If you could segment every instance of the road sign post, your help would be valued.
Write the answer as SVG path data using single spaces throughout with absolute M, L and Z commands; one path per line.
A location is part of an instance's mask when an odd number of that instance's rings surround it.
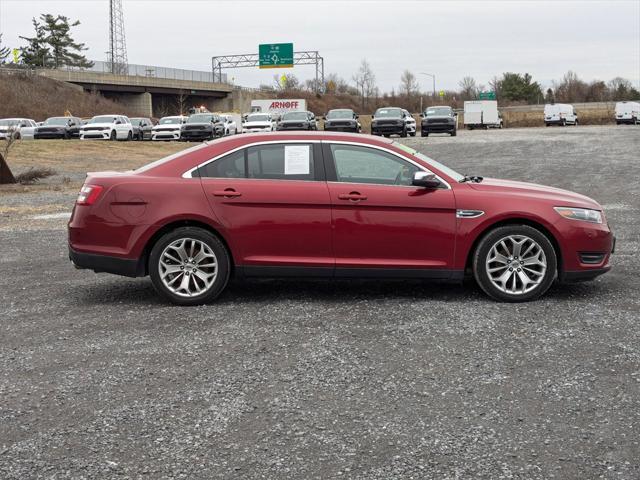
M 282 43 L 278 44 L 259 44 L 259 68 L 288 68 L 293 67 L 294 61 L 293 43 Z

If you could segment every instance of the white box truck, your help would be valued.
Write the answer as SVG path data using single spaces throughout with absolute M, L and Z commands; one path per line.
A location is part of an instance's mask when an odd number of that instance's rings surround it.
M 306 111 L 306 100 L 302 99 L 260 99 L 260 100 L 251 100 L 251 113 L 268 113 L 277 118 L 286 112 L 297 111 Z
M 560 125 L 564 126 L 569 125 L 578 125 L 578 117 L 574 108 L 573 105 L 567 104 L 546 104 L 544 108 L 544 121 L 546 126 L 555 125 Z
M 640 102 L 628 101 L 623 101 L 621 102 L 617 102 L 615 108 L 615 116 L 616 124 L 619 125 L 624 123 L 635 124 L 640 124 Z
M 493 100 L 476 100 L 472 101 L 464 101 L 464 125 L 467 129 L 471 130 L 475 128 L 502 128 L 502 118 L 498 111 L 497 101 Z

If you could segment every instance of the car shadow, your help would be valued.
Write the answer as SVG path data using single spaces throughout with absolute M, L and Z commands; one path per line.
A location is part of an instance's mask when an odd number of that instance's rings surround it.
M 463 284 L 416 280 L 324 280 L 302 279 L 235 279 L 230 281 L 226 289 L 211 305 L 220 305 L 238 303 L 262 303 L 291 301 L 332 303 L 362 301 L 432 301 L 456 303 L 462 302 L 487 303 L 498 304 L 484 294 L 474 281 L 466 280 Z M 170 305 L 158 295 L 148 278 L 140 279 L 127 279 L 115 277 L 107 282 L 99 282 L 78 287 L 74 294 L 85 303 L 95 305 L 117 303 L 133 305 Z M 559 285 L 556 281 L 540 301 L 570 301 L 585 297 L 593 297 L 608 293 L 612 288 L 603 282 L 590 282 Z

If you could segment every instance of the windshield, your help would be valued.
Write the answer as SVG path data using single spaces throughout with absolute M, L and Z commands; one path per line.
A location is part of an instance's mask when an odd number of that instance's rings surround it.
M 16 126 L 19 124 L 19 120 L 11 119 L 6 119 L 4 120 L 0 120 L 0 126 Z
M 137 126 L 139 126 L 142 121 L 142 118 L 133 118 L 131 119 L 130 120 L 132 125 Z
M 452 114 L 451 109 L 447 107 L 440 107 L 436 108 L 430 108 L 426 110 L 426 116 L 447 116 Z
M 159 123 L 160 124 L 180 124 L 182 123 L 182 119 L 177 117 L 165 117 L 167 118 L 162 118 Z
M 377 109 L 374 115 L 374 118 L 397 118 L 402 117 L 402 113 L 401 109 L 397 108 L 388 108 L 384 109 Z
M 213 116 L 210 114 L 196 114 L 192 115 L 188 118 L 187 123 L 208 123 L 212 121 Z
M 305 112 L 288 112 L 283 115 L 282 119 L 283 121 L 292 120 L 307 120 L 307 113 Z
M 97 123 L 111 123 L 115 122 L 116 118 L 117 117 L 109 116 L 97 116 L 95 117 L 94 117 L 86 123 L 88 123 L 92 124 Z
M 60 126 L 63 125 L 67 125 L 69 118 L 65 117 L 51 117 L 53 118 L 48 118 L 44 123 L 43 125 L 56 125 Z
M 352 119 L 354 115 L 353 111 L 349 110 L 333 110 L 329 111 L 326 117 L 328 119 Z
M 248 116 L 246 122 L 270 122 L 271 120 L 269 116 L 270 115 L 260 114 L 253 114 Z
M 392 144 L 398 148 L 420 159 L 448 176 L 458 182 L 464 179 L 464 176 L 450 168 L 405 145 L 394 141 Z
M 206 147 L 209 145 L 206 143 L 202 143 L 192 147 L 175 153 L 152 162 L 139 168 L 133 171 L 136 173 L 143 173 L 151 169 L 159 166 L 163 164 L 171 161 L 182 156 L 201 149 Z

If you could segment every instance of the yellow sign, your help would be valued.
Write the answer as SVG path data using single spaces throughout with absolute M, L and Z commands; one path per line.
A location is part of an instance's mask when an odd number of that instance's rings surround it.
M 287 78 L 285 74 L 283 74 L 280 78 L 280 83 L 283 88 L 285 87 L 287 82 Z
M 439 93 L 440 97 L 444 97 L 445 95 L 445 91 L 443 90 L 442 89 Z
M 19 60 L 20 52 L 18 48 L 14 48 L 12 51 L 13 57 L 13 63 L 18 64 L 19 62 Z

